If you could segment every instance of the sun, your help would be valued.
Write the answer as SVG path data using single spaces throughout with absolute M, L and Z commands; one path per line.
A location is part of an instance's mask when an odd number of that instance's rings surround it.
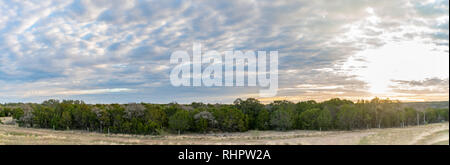
M 374 95 L 401 95 L 401 93 L 396 93 L 391 86 L 396 84 L 392 80 L 419 81 L 429 78 L 435 78 L 444 79 L 448 78 L 449 72 L 449 56 L 443 51 L 437 51 L 435 45 L 414 41 L 404 42 L 388 43 L 383 46 L 376 48 L 364 50 L 349 58 L 342 67 L 350 74 L 358 76 L 357 78 L 367 83 L 368 88 L 367 90 Z
M 389 92 L 390 90 L 390 88 L 388 86 L 388 82 L 377 81 L 373 81 L 368 83 L 370 87 L 369 88 L 369 92 L 373 94 L 385 94 Z

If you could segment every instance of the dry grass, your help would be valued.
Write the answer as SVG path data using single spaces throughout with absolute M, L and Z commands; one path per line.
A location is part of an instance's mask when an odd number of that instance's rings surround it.
M 375 129 L 371 130 L 377 133 L 365 137 L 361 139 L 360 144 L 377 144 L 390 145 L 394 144 L 407 145 L 413 145 L 418 144 L 416 145 L 436 144 L 436 142 L 446 141 L 448 146 L 449 136 L 448 137 L 449 130 L 449 122 L 445 123 L 431 124 L 419 126 L 415 126 L 404 128 Z
M 404 128 L 371 129 L 367 130 L 345 131 L 313 131 L 299 130 L 283 132 L 277 131 L 251 131 L 239 133 L 190 134 L 176 135 L 142 136 L 144 135 L 106 134 L 93 132 L 79 131 L 57 131 L 48 129 L 22 128 L 15 125 L 5 125 L 0 124 L 0 144 L 37 145 L 43 145 L 47 144 L 54 145 L 63 145 L 67 144 L 84 145 L 96 144 L 97 145 L 132 145 L 136 144 L 153 145 L 189 145 L 193 144 L 208 145 L 226 145 L 230 144 L 239 145 L 251 145 L 255 144 L 270 145 L 274 144 L 287 145 L 305 145 L 312 144 L 316 145 L 379 144 L 442 144 L 449 145 L 448 123 L 439 123 L 423 126 L 419 126 Z M 1 120 L 10 120 L 8 117 Z

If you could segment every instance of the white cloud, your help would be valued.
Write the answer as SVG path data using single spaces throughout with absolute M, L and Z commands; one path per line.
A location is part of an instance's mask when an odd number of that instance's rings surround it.
M 448 78 L 448 72 L 442 72 L 439 68 L 448 67 L 448 63 L 430 64 L 432 59 L 425 56 L 417 56 L 417 60 L 403 55 L 393 55 L 378 57 L 372 56 L 370 52 L 392 52 L 386 49 L 398 43 L 410 41 L 432 50 L 417 49 L 423 53 L 437 54 L 448 53 L 448 1 L 437 0 L 433 1 L 410 0 L 350 1 L 309 1 L 305 0 L 291 1 L 250 1 L 244 0 L 222 1 L 161 1 L 81 0 L 65 1 L 61 0 L 47 1 L 0 1 L 0 89 L 0 93 L 11 98 L 21 98 L 25 90 L 68 91 L 66 95 L 87 95 L 93 89 L 137 89 L 139 98 L 151 98 L 156 95 L 163 101 L 194 95 L 209 95 L 213 89 L 179 89 L 167 85 L 169 68 L 168 63 L 170 53 L 177 50 L 192 50 L 192 42 L 201 42 L 205 50 L 215 50 L 220 51 L 233 49 L 252 50 L 278 50 L 280 57 L 280 70 L 279 81 L 281 89 L 293 89 L 280 92 L 280 96 L 306 96 L 310 98 L 319 97 L 318 94 L 305 94 L 307 89 L 297 89 L 306 84 L 316 84 L 315 88 L 329 88 L 312 90 L 328 90 L 329 94 L 323 97 L 338 96 L 349 97 L 368 94 L 361 91 L 369 90 L 371 76 L 363 72 L 371 73 L 383 63 L 381 59 L 391 58 L 395 63 L 404 59 L 413 62 L 403 63 L 400 68 L 409 68 L 424 63 L 418 75 L 431 74 L 443 78 Z M 241 90 L 219 89 L 223 96 L 250 96 L 253 89 Z M 419 80 L 427 77 L 403 77 L 413 72 L 402 69 L 398 73 L 382 78 L 383 82 L 389 82 L 391 78 L 399 76 L 408 80 Z M 352 59 L 358 61 L 364 60 L 369 62 L 356 67 Z M 127 93 L 127 91 L 120 91 L 115 94 Z M 402 46 L 397 50 L 409 49 Z M 382 68 L 386 71 L 394 68 Z

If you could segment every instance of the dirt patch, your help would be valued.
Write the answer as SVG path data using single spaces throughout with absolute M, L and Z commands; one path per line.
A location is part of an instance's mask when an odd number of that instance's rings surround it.
M 418 144 L 431 145 L 429 144 L 437 145 L 441 144 L 448 145 L 449 143 L 449 131 L 447 128 L 446 130 L 436 131 L 431 133 L 426 136 L 424 136 L 414 144 Z
M 375 133 L 360 139 L 359 144 L 371 145 L 371 144 L 394 145 L 402 145 L 423 144 L 432 144 L 430 143 L 425 143 L 421 142 L 425 137 L 429 136 L 441 131 L 447 131 L 447 138 L 439 139 L 440 140 L 448 140 L 448 131 L 449 127 L 448 123 L 436 123 L 438 124 L 433 124 L 417 126 L 413 126 L 404 128 L 396 128 L 378 129 L 374 129 L 370 130 Z M 438 137 L 444 137 L 443 135 Z

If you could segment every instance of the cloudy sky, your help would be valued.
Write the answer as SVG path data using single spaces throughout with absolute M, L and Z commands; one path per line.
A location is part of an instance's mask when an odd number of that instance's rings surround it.
M 314 99 L 321 100 L 337 97 L 355 100 L 371 98 L 375 96 L 410 101 L 449 100 L 449 0 L 351 0 L 315 1 L 308 0 L 294 1 L 249 0 L 231 1 L 174 1 L 170 0 L 158 1 L 131 0 L 127 1 L 113 0 L 62 0 L 56 1 L 0 0 L 0 102 L 40 102 L 48 98 L 67 99 L 81 99 L 91 103 L 112 103 L 143 102 L 166 103 L 175 101 L 181 103 L 196 101 L 215 103 L 229 103 L 237 98 L 258 97 L 259 87 L 173 87 L 170 83 L 169 74 L 173 66 L 169 64 L 170 54 L 177 50 L 192 50 L 193 42 L 200 42 L 203 50 L 277 50 L 279 54 L 279 94 L 273 98 L 261 98 L 261 100 L 286 99 L 294 101 Z

